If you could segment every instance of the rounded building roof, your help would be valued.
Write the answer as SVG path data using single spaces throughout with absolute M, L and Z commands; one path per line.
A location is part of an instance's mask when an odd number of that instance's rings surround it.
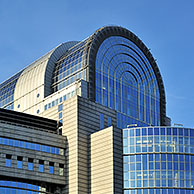
M 43 100 L 47 96 L 73 82 L 77 79 L 85 79 L 89 83 L 88 94 L 89 99 L 96 101 L 96 60 L 98 51 L 103 42 L 110 37 L 117 36 L 125 38 L 129 40 L 135 44 L 141 51 L 145 55 L 151 66 L 155 75 L 158 84 L 160 99 L 160 108 L 161 124 L 165 124 L 166 110 L 166 103 L 164 86 L 162 78 L 158 67 L 152 55 L 149 50 L 139 38 L 134 34 L 130 31 L 122 27 L 118 26 L 106 26 L 99 29 L 86 39 L 80 42 L 75 41 L 64 43 L 55 48 L 23 70 L 19 75 L 16 82 L 14 92 L 14 98 L 13 100 L 15 105 L 25 102 L 25 106 L 21 111 L 26 109 L 34 103 L 35 104 L 39 101 Z M 34 97 L 38 93 L 40 93 L 40 98 L 33 101 Z M 131 78 L 136 80 L 136 78 L 131 72 Z
M 53 78 L 53 82 L 52 86 L 54 91 L 59 90 L 72 82 L 76 81 L 76 71 L 84 72 L 85 69 L 86 78 L 82 76 L 78 78 L 85 79 L 89 84 L 89 90 L 88 97 L 95 102 L 96 98 L 96 63 L 97 55 L 99 48 L 105 40 L 112 36 L 116 36 L 123 37 L 133 42 L 144 54 L 151 65 L 157 81 L 159 89 L 160 101 L 160 106 L 161 124 L 165 124 L 166 110 L 166 103 L 164 86 L 162 78 L 158 67 L 152 55 L 149 50 L 139 38 L 134 34 L 130 31 L 122 27 L 118 26 L 106 26 L 99 29 L 86 39 L 84 41 L 80 42 L 68 50 L 60 59 L 56 64 L 54 71 Z M 73 69 L 79 62 L 80 64 L 79 69 L 75 71 Z M 68 69 L 70 73 L 64 73 Z M 68 78 L 71 77 L 71 79 Z M 140 77 L 141 80 L 141 76 Z
M 78 42 L 72 42 L 74 41 L 71 42 L 63 43 L 40 58 L 23 70 L 18 79 L 15 87 L 14 96 L 14 103 L 15 107 L 19 105 L 20 106 L 20 111 L 23 111 L 27 109 L 34 104 L 38 103 L 38 102 L 43 100 L 44 98 L 52 93 L 52 89 L 51 87 L 53 72 L 55 65 L 55 64 L 64 53 L 70 48 Z M 37 94 L 39 94 L 40 98 L 36 98 Z M 21 104 L 23 105 L 21 107 L 20 104 Z

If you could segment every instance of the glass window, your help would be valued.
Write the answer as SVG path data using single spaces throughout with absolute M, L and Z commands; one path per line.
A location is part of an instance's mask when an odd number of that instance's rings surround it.
M 160 128 L 160 133 L 161 135 L 165 135 L 165 128 Z
M 36 149 L 38 151 L 40 151 L 40 144 L 35 144 L 36 146 L 35 150 Z
M 188 129 L 184 129 L 184 136 L 189 136 L 189 134 L 187 133 L 189 133 Z
M 25 148 L 25 142 L 21 141 L 20 142 L 20 146 L 21 148 Z
M 168 162 L 168 170 L 172 170 L 172 162 Z
M 10 145 L 8 143 L 8 139 L 6 138 L 2 138 L 3 145 Z
M 150 170 L 154 169 L 154 163 L 153 162 L 149 162 L 149 168 Z
M 111 117 L 108 117 L 108 127 L 112 125 L 112 121 Z
M 44 161 L 43 160 L 39 160 L 39 172 L 44 172 Z
M 168 161 L 172 161 L 172 154 L 167 154 L 167 159 Z
M 136 129 L 136 136 L 140 136 L 140 129 Z
M 155 154 L 155 161 L 160 161 L 160 154 Z
M 130 161 L 131 163 L 135 162 L 135 155 L 131 155 L 130 157 Z
M 154 135 L 159 135 L 159 128 L 154 128 Z
M 153 128 L 148 128 L 148 135 L 153 135 Z
M 149 154 L 149 161 L 153 161 L 153 154 Z
M 130 170 L 133 171 L 135 170 L 135 163 L 130 163 Z
M 147 128 L 142 128 L 142 136 L 146 136 L 147 134 Z
M 104 116 L 101 112 L 100 117 L 100 130 L 103 129 L 104 129 Z
M 179 128 L 179 136 L 183 136 L 183 128 Z
M 129 156 L 124 156 L 124 163 L 129 163 Z
M 23 168 L 23 160 L 22 162 L 23 158 L 24 157 L 18 156 L 17 156 L 17 168 Z
M 130 136 L 134 136 L 134 129 L 130 129 Z
M 177 135 L 177 128 L 173 128 L 173 135 Z
M 55 154 L 55 147 L 51 147 L 51 153 L 54 154 Z
M 63 101 L 67 100 L 66 99 L 66 95 L 63 96 Z
M 63 109 L 63 104 L 59 104 L 61 105 L 58 105 L 58 112 L 61 112 Z
M 35 144 L 33 143 L 31 143 L 31 147 L 29 147 L 33 150 L 37 149 L 36 148 Z
M 11 139 L 9 139 L 9 145 L 12 146 L 13 146 L 13 140 Z
M 51 103 L 49 103 L 48 106 L 48 108 L 51 108 Z
M 178 155 L 177 154 L 173 154 L 173 160 L 177 162 L 178 162 Z
M 64 175 L 64 164 L 59 164 L 59 175 L 62 176 Z
M 46 148 L 46 152 L 50 153 L 51 151 L 51 147 L 49 146 L 45 146 Z
M 63 149 L 59 149 L 60 153 L 60 155 L 64 155 L 65 154 L 65 150 Z
M 32 158 L 28 158 L 28 170 L 33 170 L 33 159 Z
M 14 141 L 14 146 L 17 147 L 19 147 L 19 141 L 17 140 Z
M 56 154 L 59 155 L 60 153 L 59 149 L 60 150 L 61 149 L 57 148 L 56 149 Z
M 62 101 L 62 97 L 60 97 L 60 104 Z
M 190 136 L 193 137 L 194 137 L 194 129 L 190 129 Z
M 45 145 L 41 145 L 41 151 L 44 152 L 45 152 Z
M 136 163 L 136 170 L 141 170 L 141 163 Z
M 60 112 L 59 115 L 59 119 L 62 119 L 62 112 Z
M 12 156 L 8 154 L 6 154 L 6 167 L 11 167 L 11 158 Z
M 171 128 L 167 128 L 167 135 L 171 135 Z
M 128 137 L 128 130 L 123 130 L 123 137 L 126 138 Z
M 141 155 L 136 155 L 136 162 L 141 162 Z
M 166 154 L 161 154 L 161 161 L 166 161 Z
M 49 172 L 50 174 L 54 174 L 54 162 L 49 162 Z

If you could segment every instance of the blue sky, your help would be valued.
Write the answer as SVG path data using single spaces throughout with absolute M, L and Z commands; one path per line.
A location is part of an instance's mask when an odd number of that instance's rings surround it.
M 120 25 L 132 31 L 150 48 L 153 55 L 156 60 L 162 75 L 166 91 L 167 105 L 167 115 L 172 118 L 172 123 L 180 123 L 187 127 L 194 127 L 194 37 L 194 0 L 164 0 L 160 1 L 154 0 L 99 0 L 97 1 L 87 0 L 0 0 L 0 65 L 1 69 L 0 74 L 0 83 L 38 58 L 59 44 L 71 40 L 80 40 L 84 39 L 100 27 L 106 25 Z

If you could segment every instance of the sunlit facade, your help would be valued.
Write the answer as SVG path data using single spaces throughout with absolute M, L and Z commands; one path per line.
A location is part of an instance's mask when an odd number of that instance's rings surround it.
M 52 173 L 60 177 L 61 182 L 59 186 L 50 179 L 45 181 L 45 184 L 39 184 L 35 176 L 33 182 L 28 175 L 22 181 L 10 173 L 3 175 L 4 182 L 0 182 L 0 189 L 4 192 L 8 192 L 7 185 L 10 178 L 10 185 L 18 185 L 19 189 L 24 190 L 23 182 L 28 184 L 28 191 L 33 193 L 40 192 L 36 189 L 41 189 L 49 193 L 113 193 L 117 194 L 140 193 L 156 194 L 160 193 L 192 193 L 193 179 L 192 175 L 193 161 L 193 129 L 165 127 L 170 125 L 170 120 L 166 115 L 166 101 L 163 81 L 157 64 L 150 51 L 138 37 L 127 29 L 116 26 L 107 26 L 99 29 L 83 41 L 74 41 L 63 43 L 52 50 L 0 85 L 0 107 L 20 112 L 56 120 L 62 125 L 57 133 L 67 139 L 64 150 L 62 145 L 51 145 L 47 142 L 43 148 L 35 137 L 33 144 L 27 144 L 22 138 L 10 140 L 2 136 L 0 140 L 2 145 L 7 145 L 12 150 L 16 148 L 21 149 L 27 149 L 35 153 L 45 152 L 55 157 L 63 157 L 65 162 L 48 161 L 44 158 L 38 162 L 38 170 L 45 172 L 42 168 L 46 160 L 48 179 Z M 18 164 L 13 167 L 22 170 L 26 169 L 21 164 L 21 156 L 18 156 Z M 64 177 L 58 174 L 64 168 Z M 12 158 L 8 155 L 8 165 Z M 30 159 L 29 169 L 33 164 Z

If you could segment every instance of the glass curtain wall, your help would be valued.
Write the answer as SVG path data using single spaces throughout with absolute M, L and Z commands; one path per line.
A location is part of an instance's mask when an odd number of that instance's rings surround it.
M 155 75 L 150 63 L 141 50 L 131 41 L 123 37 L 117 36 L 111 36 L 103 41 L 98 50 L 96 60 L 96 101 L 99 103 L 109 107 L 113 109 L 117 110 L 118 128 L 124 128 L 128 124 L 136 123 L 141 126 L 150 125 L 160 125 L 160 97 L 158 85 Z
M 144 193 L 151 194 L 181 194 L 194 193 L 194 129 L 179 128 L 167 127 L 148 127 L 144 128 L 128 128 L 123 130 L 123 156 L 124 184 L 124 193 L 127 194 L 131 193 L 144 194 Z
M 53 83 L 52 87 L 54 91 L 55 92 L 69 85 L 79 79 L 83 79 L 86 80 L 86 62 L 87 54 L 88 50 L 86 44 L 87 46 L 87 40 L 79 43 L 66 52 L 64 56 L 61 57 L 61 58 L 56 64 L 55 70 L 53 76 Z

